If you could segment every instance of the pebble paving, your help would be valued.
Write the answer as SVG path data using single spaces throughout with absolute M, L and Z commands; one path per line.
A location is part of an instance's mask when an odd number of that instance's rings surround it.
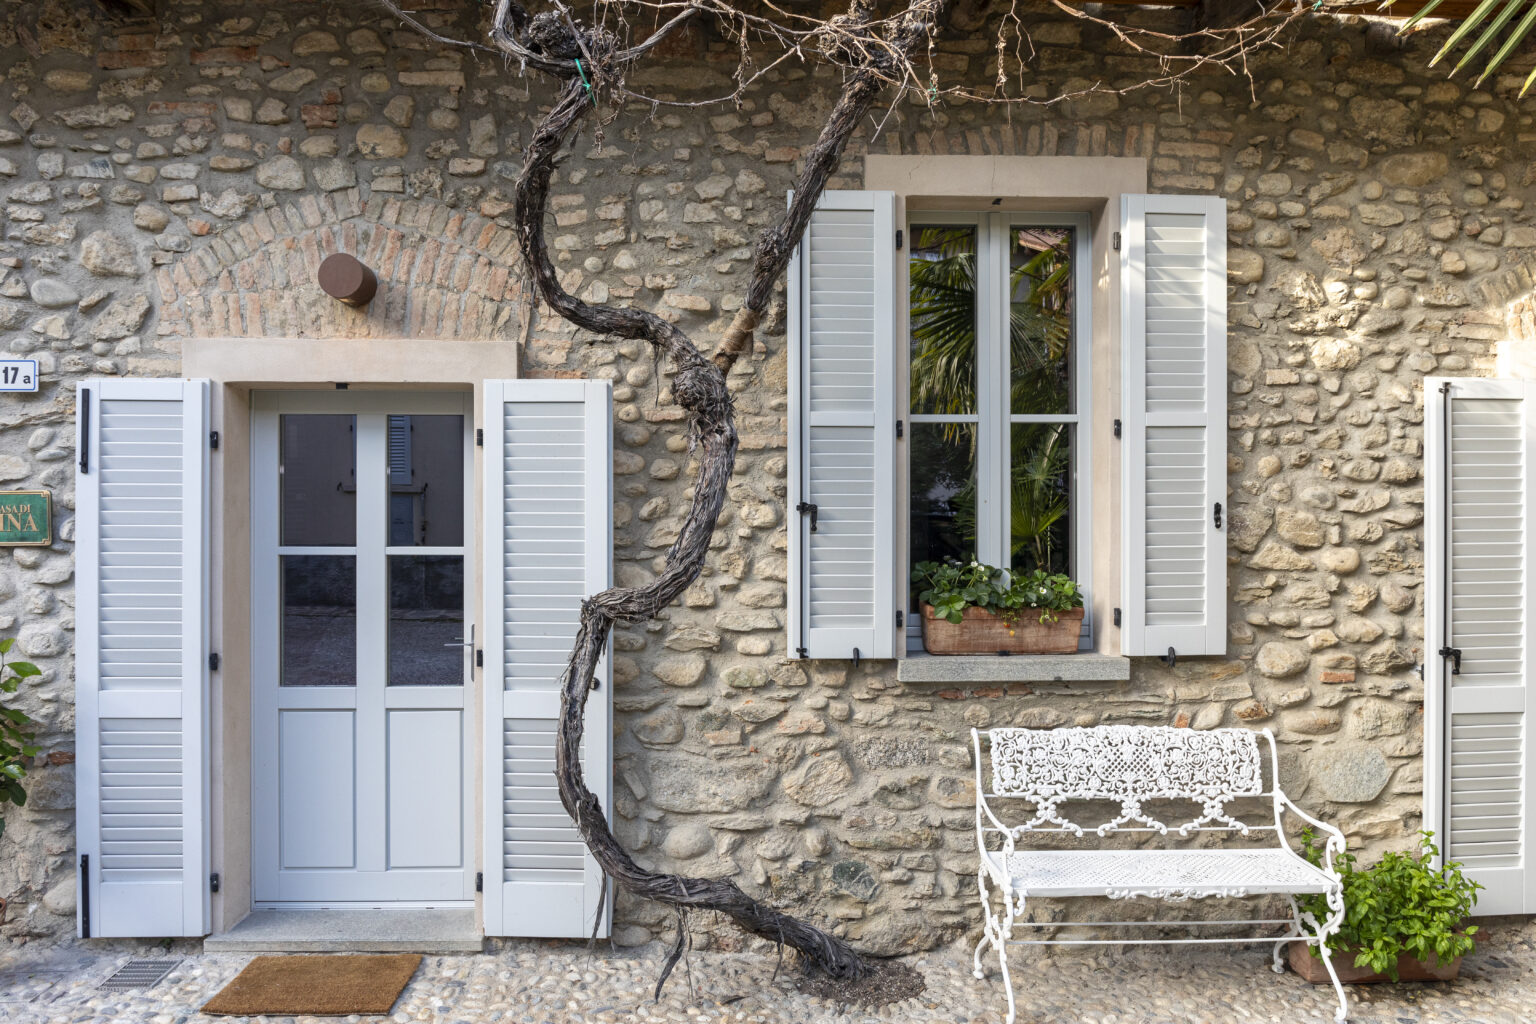
M 659 946 L 590 952 L 578 945 L 517 941 L 493 955 L 428 956 L 388 1017 L 213 1017 L 200 1014 L 199 1007 L 241 970 L 253 954 L 189 954 L 167 978 L 150 988 L 123 993 L 101 992 L 97 986 L 136 951 L 69 948 L 0 950 L 0 1022 L 7 1024 L 197 1024 L 254 1020 L 267 1024 L 326 1024 L 337 1021 L 448 1024 L 707 1024 L 884 1024 L 1003 1024 L 1003 998 L 995 967 L 984 982 L 971 977 L 968 952 L 953 948 L 910 958 L 928 984 L 923 996 L 875 1011 L 853 1010 L 801 994 L 783 972 L 775 979 L 773 956 L 695 951 L 676 971 L 658 1003 L 651 998 L 662 951 Z M 1051 955 L 1022 950 L 1010 954 L 1021 1024 L 1195 1024 L 1331 1022 L 1334 1006 L 1331 990 L 1269 971 L 1267 948 L 1141 948 L 1123 952 L 1106 949 Z M 1350 986 L 1351 1020 L 1359 1024 L 1528 1024 L 1536 1021 L 1536 921 L 1513 921 L 1492 925 L 1456 983 Z

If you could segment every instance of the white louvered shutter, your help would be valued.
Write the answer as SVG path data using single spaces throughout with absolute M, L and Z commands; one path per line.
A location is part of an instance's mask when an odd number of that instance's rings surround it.
M 209 384 L 201 380 L 91 380 L 77 389 L 76 566 L 76 662 L 77 844 L 82 866 L 78 907 L 81 934 L 93 937 L 200 937 L 210 931 L 208 778 L 208 536 Z
M 1536 870 L 1532 866 L 1532 821 L 1536 819 L 1528 740 L 1536 704 L 1532 669 L 1533 605 L 1530 522 L 1536 499 L 1531 461 L 1536 442 L 1536 386 L 1529 382 L 1428 378 L 1425 387 L 1426 427 L 1426 820 L 1446 858 L 1464 863 L 1467 875 L 1485 886 L 1476 908 L 1478 915 L 1536 913 Z
M 603 877 L 559 799 L 554 770 L 561 681 L 578 625 L 582 600 L 612 585 L 612 403 L 610 382 L 589 380 L 486 381 L 485 392 L 485 603 L 488 626 L 485 649 L 485 855 L 484 916 L 487 935 L 533 937 L 588 937 L 602 904 L 596 935 L 608 935 L 612 902 L 602 900 Z M 587 699 L 582 757 L 585 780 L 611 817 L 611 649 L 599 662 L 598 687 Z
M 895 255 L 894 195 L 889 192 L 829 191 L 823 194 L 789 271 L 790 464 L 789 469 L 789 631 L 791 652 L 809 658 L 892 658 L 896 654 L 894 506 L 894 309 Z
M 1123 570 L 1121 653 L 1127 655 L 1219 655 L 1226 650 L 1225 502 L 1226 350 L 1226 209 L 1220 196 L 1126 195 L 1122 204 Z

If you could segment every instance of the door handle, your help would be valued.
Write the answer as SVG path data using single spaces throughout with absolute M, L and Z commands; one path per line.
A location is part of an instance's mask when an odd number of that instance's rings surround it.
M 461 648 L 474 646 L 474 632 L 475 628 L 472 623 L 469 628 L 469 633 L 467 638 L 463 637 L 457 639 L 461 642 L 446 643 L 442 645 L 446 648 L 455 647 Z

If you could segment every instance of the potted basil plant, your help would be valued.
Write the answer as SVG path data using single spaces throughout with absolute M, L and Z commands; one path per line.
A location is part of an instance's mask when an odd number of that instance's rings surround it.
M 1436 868 L 1433 863 L 1438 854 L 1430 832 L 1423 831 L 1413 852 L 1390 851 L 1369 868 L 1357 868 L 1354 854 L 1343 853 L 1334 860 L 1342 878 L 1345 915 L 1340 931 L 1330 938 L 1330 954 L 1341 983 L 1371 983 L 1385 981 L 1447 981 L 1458 977 L 1462 957 L 1473 950 L 1478 926 L 1466 924 L 1482 885 L 1464 877 L 1460 863 L 1448 862 Z M 1330 982 L 1316 945 L 1292 942 L 1288 955 L 1292 970 L 1316 985 Z M 1300 909 L 1321 921 L 1330 913 L 1324 895 L 1298 897 Z M 1302 852 L 1313 864 L 1322 864 L 1323 847 L 1309 831 L 1302 834 Z
M 1075 653 L 1084 615 L 1082 591 L 1069 576 L 1041 571 L 1011 572 L 973 560 L 967 561 L 921 562 L 912 571 L 912 581 L 919 586 L 924 647 L 930 654 L 990 654 Z

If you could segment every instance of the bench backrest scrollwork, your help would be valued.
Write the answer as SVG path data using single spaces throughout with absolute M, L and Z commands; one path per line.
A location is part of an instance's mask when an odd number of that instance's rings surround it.
M 1073 801 L 1116 801 L 1120 806 L 1119 816 L 1094 828 L 1102 836 L 1130 823 L 1165 833 L 1169 829 L 1142 806 L 1150 801 L 1193 801 L 1201 805 L 1201 814 L 1177 827 L 1180 835 L 1212 826 L 1247 833 L 1249 828 L 1227 814 L 1225 806 L 1231 800 L 1266 796 L 1258 738 L 1266 738 L 1274 761 L 1273 739 L 1268 733 L 1237 729 L 1194 730 L 1185 728 L 1112 725 L 1087 728 L 1038 729 L 1000 728 L 988 731 L 993 796 L 1021 798 L 1035 805 L 1035 816 L 1022 829 L 1051 828 L 1082 834 L 1084 828 L 1062 817 L 1061 804 Z M 981 752 L 978 737 L 977 752 L 979 769 Z

